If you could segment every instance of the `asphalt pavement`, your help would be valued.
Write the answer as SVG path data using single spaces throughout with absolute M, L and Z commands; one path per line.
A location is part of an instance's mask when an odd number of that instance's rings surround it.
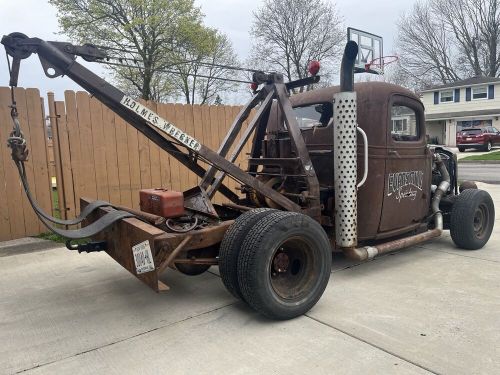
M 4 247 L 0 254 L 0 374 L 270 374 L 500 374 L 500 225 L 497 225 L 487 246 L 480 251 L 466 251 L 455 248 L 448 233 L 431 242 L 360 264 L 334 258 L 330 283 L 318 304 L 306 315 L 290 321 L 278 322 L 265 319 L 231 296 L 224 288 L 215 268 L 200 276 L 190 278 L 169 269 L 163 277 L 172 290 L 163 294 L 154 293 L 103 253 L 77 254 L 59 247 L 18 254 Z M 500 212 L 500 185 L 480 185 L 491 193 Z

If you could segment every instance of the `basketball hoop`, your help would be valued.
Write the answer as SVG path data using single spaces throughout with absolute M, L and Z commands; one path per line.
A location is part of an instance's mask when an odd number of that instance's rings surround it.
M 384 67 L 388 65 L 397 61 L 398 61 L 399 57 L 395 55 L 388 55 L 390 56 L 385 56 L 373 59 L 373 60 L 368 63 L 365 64 L 365 72 L 376 74 L 383 74 L 384 72 Z

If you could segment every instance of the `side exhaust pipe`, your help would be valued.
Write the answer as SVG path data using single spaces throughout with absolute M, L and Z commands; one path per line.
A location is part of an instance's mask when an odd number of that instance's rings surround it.
M 418 244 L 440 236 L 443 231 L 443 217 L 439 207 L 441 199 L 446 193 L 448 191 L 450 184 L 450 177 L 446 167 L 440 155 L 436 154 L 434 157 L 434 161 L 439 169 L 443 180 L 435 191 L 431 205 L 434 217 L 435 228 L 420 234 L 384 243 L 373 247 L 369 246 L 361 248 L 355 248 L 355 247 L 343 249 L 344 254 L 350 259 L 358 261 L 363 261 L 372 259 L 376 256 L 394 251 Z

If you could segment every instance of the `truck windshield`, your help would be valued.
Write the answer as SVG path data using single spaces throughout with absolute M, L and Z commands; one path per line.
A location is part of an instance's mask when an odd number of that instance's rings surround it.
M 311 128 L 315 126 L 326 126 L 330 120 L 333 115 L 333 103 L 318 103 L 307 106 L 297 107 L 293 109 L 300 128 L 303 129 Z

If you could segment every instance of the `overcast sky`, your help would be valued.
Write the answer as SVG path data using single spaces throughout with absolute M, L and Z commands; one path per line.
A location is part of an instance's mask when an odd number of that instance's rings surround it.
M 337 8 L 344 19 L 344 25 L 368 31 L 380 35 L 384 38 L 384 54 L 390 54 L 393 48 L 394 37 L 396 33 L 396 23 L 400 15 L 410 9 L 415 0 L 336 0 Z M 0 0 L 0 36 L 16 31 L 22 32 L 31 37 L 37 37 L 48 40 L 64 40 L 64 36 L 57 35 L 58 26 L 55 8 L 43 0 Z M 259 0 L 195 0 L 196 5 L 200 5 L 205 16 L 205 23 L 226 33 L 231 39 L 235 49 L 242 60 L 246 58 L 250 48 L 250 41 L 249 32 L 252 20 L 252 14 L 263 2 Z M 57 99 L 62 99 L 64 90 L 80 88 L 67 77 L 52 79 L 45 77 L 36 54 L 27 59 L 22 61 L 19 85 L 26 87 L 38 87 L 43 95 L 48 91 L 54 91 Z M 2 55 L 0 61 L 0 86 L 8 86 L 8 76 L 6 60 Z M 95 72 L 103 73 L 102 69 L 96 64 L 86 65 Z

